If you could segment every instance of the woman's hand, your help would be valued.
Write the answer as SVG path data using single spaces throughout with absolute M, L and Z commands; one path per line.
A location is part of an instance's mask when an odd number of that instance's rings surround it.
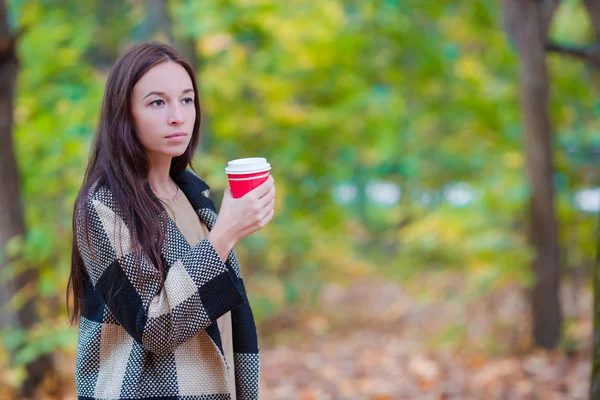
M 263 228 L 270 222 L 273 217 L 274 213 L 275 186 L 273 177 L 271 175 L 265 182 L 239 199 L 233 199 L 229 188 L 225 189 L 224 196 L 218 216 L 215 225 L 209 235 L 209 239 L 221 257 L 225 259 L 235 244 L 240 240 Z

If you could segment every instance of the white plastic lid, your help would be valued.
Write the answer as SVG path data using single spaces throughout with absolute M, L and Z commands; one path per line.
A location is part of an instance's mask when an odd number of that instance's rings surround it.
M 271 165 L 267 162 L 266 158 L 258 157 L 254 157 L 250 158 L 245 158 L 228 161 L 228 165 L 225 169 L 225 173 L 230 174 L 242 174 L 260 172 L 264 171 L 268 171 L 271 169 Z

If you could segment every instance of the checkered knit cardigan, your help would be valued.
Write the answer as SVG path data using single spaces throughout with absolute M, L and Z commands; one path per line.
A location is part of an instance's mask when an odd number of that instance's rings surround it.
M 258 399 L 259 385 L 259 352 L 256 328 L 237 259 L 232 249 L 225 264 L 207 238 L 191 247 L 165 211 L 158 217 L 167 218 L 167 234 L 162 254 L 168 266 L 164 287 L 160 289 L 161 275 L 145 254 L 141 254 L 141 267 L 135 263 L 137 258 L 129 239 L 129 228 L 123 223 L 109 189 L 94 185 L 87 196 L 88 218 L 86 228 L 77 226 L 76 238 L 85 269 L 85 293 L 79 327 L 75 375 L 78 399 L 161 399 L 212 400 L 231 399 L 228 368 L 235 368 L 236 397 L 240 400 Z M 217 213 L 213 203 L 208 197 L 209 188 L 191 169 L 173 177 L 209 230 L 215 225 Z M 217 319 L 231 310 L 234 366 L 226 365 Z M 85 230 L 89 231 L 89 243 L 86 239 Z

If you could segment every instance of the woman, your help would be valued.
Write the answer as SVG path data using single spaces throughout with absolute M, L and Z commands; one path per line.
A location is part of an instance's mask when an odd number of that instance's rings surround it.
M 67 295 L 72 291 L 74 299 L 71 322 L 80 320 L 76 365 L 76 386 L 79 399 L 258 399 L 259 351 L 255 324 L 236 257 L 232 249 L 236 242 L 265 226 L 273 217 L 275 189 L 272 178 L 240 199 L 233 199 L 227 188 L 218 215 L 208 195 L 209 187 L 192 170 L 191 162 L 198 143 L 201 116 L 196 82 L 192 68 L 166 44 L 148 43 L 132 47 L 115 63 L 108 77 L 97 131 L 85 177 L 74 207 L 72 266 Z

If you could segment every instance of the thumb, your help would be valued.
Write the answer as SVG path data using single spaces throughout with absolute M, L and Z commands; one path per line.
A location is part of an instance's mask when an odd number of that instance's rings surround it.
M 223 197 L 221 200 L 221 204 L 219 208 L 218 214 L 219 214 L 225 209 L 229 207 L 228 204 L 230 204 L 232 199 L 232 196 L 229 188 L 225 188 L 223 193 Z

